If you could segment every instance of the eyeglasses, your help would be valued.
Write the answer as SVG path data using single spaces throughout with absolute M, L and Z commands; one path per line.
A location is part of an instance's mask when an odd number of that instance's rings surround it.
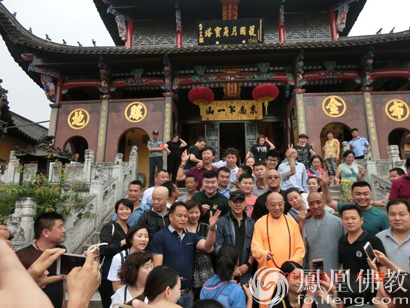
M 267 176 L 267 179 L 272 180 L 273 179 L 278 180 L 276 179 L 280 179 L 280 176 L 279 176 L 275 175 L 277 176 Z

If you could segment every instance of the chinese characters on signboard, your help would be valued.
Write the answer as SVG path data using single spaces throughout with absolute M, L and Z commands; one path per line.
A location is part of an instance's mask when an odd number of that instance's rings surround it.
M 367 119 L 368 125 L 370 128 L 370 139 L 371 141 L 375 141 L 377 140 L 376 125 L 373 110 L 371 99 L 370 97 L 366 97 L 365 100 L 365 106 Z
M 344 100 L 341 97 L 337 96 L 328 96 L 323 100 L 322 105 L 322 109 L 327 116 L 332 117 L 339 117 L 343 115 L 346 111 L 346 104 Z
M 79 108 L 74 110 L 69 114 L 68 119 L 68 125 L 73 129 L 77 130 L 82 129 L 87 126 L 88 123 L 90 118 L 89 114 L 85 109 Z
M 204 21 L 198 22 L 198 45 L 236 44 L 252 44 L 263 43 L 263 25 L 262 19 L 242 19 L 238 20 L 226 20 Z
M 232 100 L 228 101 L 215 101 L 208 105 L 204 104 L 200 105 L 201 115 L 203 121 L 217 121 L 224 120 L 228 121 L 237 120 L 258 120 L 263 119 L 262 103 L 256 101 L 250 100 Z
M 137 123 L 143 120 L 147 114 L 147 110 L 145 105 L 143 103 L 139 102 L 133 102 L 128 105 L 125 110 L 125 117 L 128 121 L 133 123 Z
M 406 120 L 409 116 L 410 114 L 410 110 L 408 105 L 403 101 L 399 99 L 393 99 L 386 103 L 385 108 L 385 112 L 387 116 L 391 119 L 395 121 L 402 121 Z

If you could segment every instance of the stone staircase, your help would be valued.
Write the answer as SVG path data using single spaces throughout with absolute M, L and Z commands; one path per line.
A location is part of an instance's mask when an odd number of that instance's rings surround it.
M 330 186 L 329 189 L 333 200 L 338 201 L 340 201 L 340 186 Z
M 100 234 L 100 232 L 103 226 L 101 226 L 101 227 L 98 231 L 94 231 L 93 233 L 81 248 L 73 253 L 77 253 L 81 254 L 88 249 L 88 247 L 99 242 Z M 99 292 L 97 291 L 93 296 L 91 299 L 88 307 L 91 308 L 102 308 L 101 299 Z M 340 197 L 340 187 L 338 186 L 331 186 L 333 187 L 329 187 L 332 197 L 334 200 L 339 201 Z M 187 193 L 186 188 L 184 187 L 180 187 L 178 188 L 179 192 L 179 197 L 181 197 Z
M 79 254 L 83 254 L 84 250 L 85 251 L 92 245 L 99 243 L 100 239 L 100 234 L 102 227 L 103 229 L 104 224 L 102 224 L 99 228 L 92 233 L 84 244 L 74 252 L 73 253 Z M 100 293 L 97 291 L 90 300 L 88 308 L 102 308 Z

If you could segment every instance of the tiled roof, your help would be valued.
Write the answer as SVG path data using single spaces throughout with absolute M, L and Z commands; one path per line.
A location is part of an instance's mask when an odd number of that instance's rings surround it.
M 10 132 L 16 129 L 21 133 L 27 137 L 35 141 L 39 140 L 39 139 L 44 136 L 48 134 L 48 129 L 38 124 L 34 124 L 34 122 L 18 114 L 11 111 L 9 111 L 12 120 L 14 124 L 13 126 L 17 126 L 17 128 L 11 129 L 10 128 Z
M 58 54 L 95 55 L 125 55 L 148 54 L 164 54 L 205 53 L 214 52 L 237 51 L 264 50 L 279 50 L 321 48 L 333 48 L 353 46 L 360 46 L 387 43 L 397 41 L 410 41 L 410 31 L 406 31 L 397 33 L 352 37 L 341 37 L 338 41 L 324 40 L 289 41 L 284 44 L 277 42 L 273 43 L 230 45 L 194 46 L 183 46 L 182 48 L 170 47 L 158 47 L 136 48 L 127 49 L 123 46 L 101 47 L 86 47 L 70 46 L 47 41 L 36 36 L 31 33 L 24 28 L 20 24 L 0 2 L 0 33 L 6 42 L 10 40 L 9 35 L 20 44 L 31 49 L 31 51 L 45 51 Z

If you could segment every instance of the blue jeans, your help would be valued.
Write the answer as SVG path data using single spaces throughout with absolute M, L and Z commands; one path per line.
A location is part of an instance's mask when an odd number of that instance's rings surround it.
M 156 167 L 158 171 L 159 170 L 163 169 L 163 157 L 161 156 L 157 157 L 149 157 L 150 176 L 149 181 L 149 187 L 150 187 L 154 186 L 154 182 Z
M 177 302 L 177 305 L 179 305 L 184 308 L 191 308 L 193 304 L 193 294 L 191 289 L 190 291 L 183 295 L 182 294 L 180 298 Z

